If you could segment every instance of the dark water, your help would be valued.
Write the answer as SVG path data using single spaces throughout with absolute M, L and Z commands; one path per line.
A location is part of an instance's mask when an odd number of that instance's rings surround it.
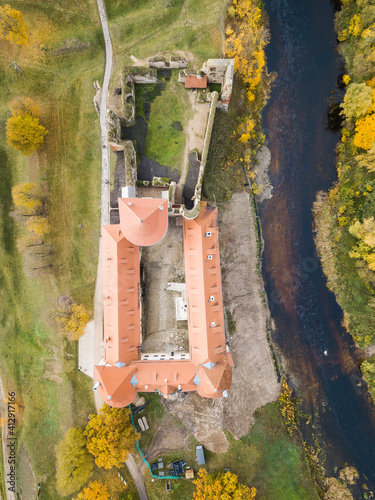
M 264 0 L 269 17 L 272 40 L 267 52 L 269 70 L 278 74 L 264 118 L 266 138 L 272 153 L 271 180 L 274 186 L 274 196 L 260 207 L 265 248 L 264 253 L 264 277 L 275 326 L 274 338 L 290 376 L 290 383 L 303 398 L 304 410 L 314 415 L 310 423 L 302 429 L 310 443 L 316 436 L 325 449 L 328 472 L 346 464 L 355 466 L 361 474 L 360 484 L 365 482 L 371 490 L 375 490 L 375 412 L 361 379 L 354 345 L 350 337 L 341 327 L 342 313 L 333 295 L 327 288 L 316 253 L 313 240 L 311 208 L 317 191 L 328 189 L 335 180 L 335 146 L 340 136 L 328 128 L 328 117 L 330 93 L 337 90 L 336 83 L 342 68 L 342 62 L 336 51 L 336 41 L 333 29 L 333 2 L 326 0 Z M 362 498 L 359 488 L 355 497 Z

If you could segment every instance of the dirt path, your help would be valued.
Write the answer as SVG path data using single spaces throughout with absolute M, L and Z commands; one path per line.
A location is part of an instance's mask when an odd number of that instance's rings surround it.
M 97 0 L 98 7 L 103 33 L 105 44 L 105 69 L 102 89 L 99 115 L 100 119 L 101 134 L 102 156 L 101 169 L 102 167 L 101 194 L 101 224 L 109 224 L 109 210 L 110 188 L 109 182 L 110 176 L 110 170 L 109 151 L 107 143 L 108 139 L 107 108 L 107 97 L 110 78 L 112 70 L 112 64 L 113 50 L 107 20 L 105 8 L 103 0 Z
M 189 122 L 185 132 L 186 136 L 186 143 L 181 168 L 181 175 L 176 187 L 176 203 L 183 203 L 183 192 L 188 172 L 189 162 L 189 153 L 196 149 L 201 152 L 203 148 L 205 130 L 209 111 L 208 103 L 196 103 L 197 94 L 189 92 L 189 97 L 194 112 L 193 116 Z
M 4 402 L 6 396 L 6 392 L 4 386 L 1 371 L 0 369 L 0 415 L 3 422 L 5 422 L 5 425 L 2 425 L 2 440 L 3 458 L 2 456 L 3 461 L 4 471 L 5 477 L 9 472 L 9 468 L 7 452 L 8 449 L 7 446 L 8 437 L 7 432 L 7 426 L 6 424 L 8 415 L 7 408 Z M 6 500 L 16 500 L 17 498 L 16 494 L 8 490 L 6 485 Z
M 257 267 L 257 257 L 258 249 L 254 210 L 247 192 L 234 193 L 232 199 L 220 213 L 220 226 L 221 264 L 225 271 L 223 275 L 223 287 L 225 307 L 231 314 L 236 326 L 236 331 L 230 341 L 230 346 L 234 361 L 232 386 L 224 410 L 224 426 L 237 437 L 247 434 L 252 423 L 255 410 L 278 397 L 280 389 L 267 339 L 266 324 L 269 312 L 265 297 L 263 282 Z
M 126 465 L 133 479 L 137 489 L 140 499 L 141 500 L 148 500 L 148 498 L 142 475 L 141 474 L 135 461 L 132 455 L 129 455 L 128 459 L 126 461 Z
M 266 323 L 269 313 L 263 298 L 263 283 L 257 271 L 257 244 L 253 210 L 248 193 L 240 192 L 234 194 L 231 200 L 220 212 L 220 229 L 221 265 L 224 270 L 222 278 L 225 307 L 231 313 L 236 326 L 235 334 L 229 339 L 230 346 L 234 361 L 232 386 L 226 399 L 212 400 L 204 399 L 194 393 L 171 398 L 166 404 L 168 411 L 180 418 L 186 428 L 192 432 L 197 440 L 209 450 L 219 453 L 226 451 L 228 444 L 224 431 L 229 430 L 236 438 L 247 434 L 254 419 L 254 410 L 278 398 L 280 389 L 267 340 Z

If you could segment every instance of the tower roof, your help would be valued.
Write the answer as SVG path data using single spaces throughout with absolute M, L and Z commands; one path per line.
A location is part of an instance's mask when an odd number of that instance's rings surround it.
M 230 388 L 232 380 L 232 371 L 230 365 L 225 359 L 216 363 L 214 367 L 210 369 L 205 366 L 201 365 L 198 366 L 197 371 L 200 381 L 197 387 L 197 390 L 200 395 L 204 397 L 217 398 L 221 396 L 223 391 Z
M 95 368 L 95 380 L 100 383 L 99 393 L 105 403 L 113 407 L 124 407 L 132 403 L 136 396 L 137 391 L 131 382 L 135 370 L 134 366 L 123 367 L 119 368 L 114 366 L 104 365 L 97 365 Z
M 150 246 L 159 242 L 165 236 L 168 226 L 168 200 L 153 198 L 120 198 L 119 202 L 120 222 L 121 230 L 127 240 L 138 246 Z

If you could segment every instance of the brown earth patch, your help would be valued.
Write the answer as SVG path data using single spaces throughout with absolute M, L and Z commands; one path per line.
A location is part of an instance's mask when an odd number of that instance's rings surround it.
M 191 434 L 183 425 L 170 415 L 167 415 L 162 421 L 154 436 L 150 446 L 145 456 L 149 462 L 160 455 L 164 454 L 177 449 L 185 449 L 190 447 L 190 440 Z
M 234 194 L 230 202 L 226 203 L 220 213 L 220 234 L 223 295 L 226 310 L 230 312 L 235 323 L 235 333 L 228 339 L 234 362 L 232 384 L 228 397 L 214 400 L 201 398 L 197 393 L 176 394 L 164 403 L 169 413 L 179 418 L 183 424 L 206 449 L 217 453 L 225 452 L 228 448 L 225 431 L 229 430 L 236 438 L 247 434 L 254 419 L 253 415 L 256 409 L 277 399 L 280 389 L 267 339 L 267 321 L 269 314 L 262 280 L 257 267 L 257 241 L 255 227 L 255 217 L 248 193 L 240 192 Z M 175 443 L 175 449 L 179 449 L 179 443 Z M 164 447 L 160 442 L 159 447 Z

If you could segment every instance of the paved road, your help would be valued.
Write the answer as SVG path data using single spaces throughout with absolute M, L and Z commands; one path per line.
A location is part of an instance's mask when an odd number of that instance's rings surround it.
M 101 166 L 102 170 L 101 189 L 101 225 L 105 225 L 110 223 L 109 214 L 110 190 L 109 180 L 110 178 L 110 169 L 108 141 L 107 106 L 107 97 L 112 67 L 112 62 L 113 52 L 104 3 L 103 0 L 97 0 L 98 6 L 105 44 L 105 70 L 101 97 L 100 110 L 101 143 L 102 157 Z M 98 271 L 95 294 L 94 321 L 95 337 L 95 363 L 98 363 L 102 357 L 100 347 L 103 339 L 102 328 L 103 319 L 102 304 L 102 273 L 101 258 L 102 248 L 100 242 Z M 136 464 L 133 457 L 130 455 L 126 462 L 129 471 L 133 479 L 139 494 L 141 500 L 148 500 L 148 498 L 142 477 Z M 95 398 L 96 408 L 101 407 L 103 403 L 99 395 L 95 392 Z

